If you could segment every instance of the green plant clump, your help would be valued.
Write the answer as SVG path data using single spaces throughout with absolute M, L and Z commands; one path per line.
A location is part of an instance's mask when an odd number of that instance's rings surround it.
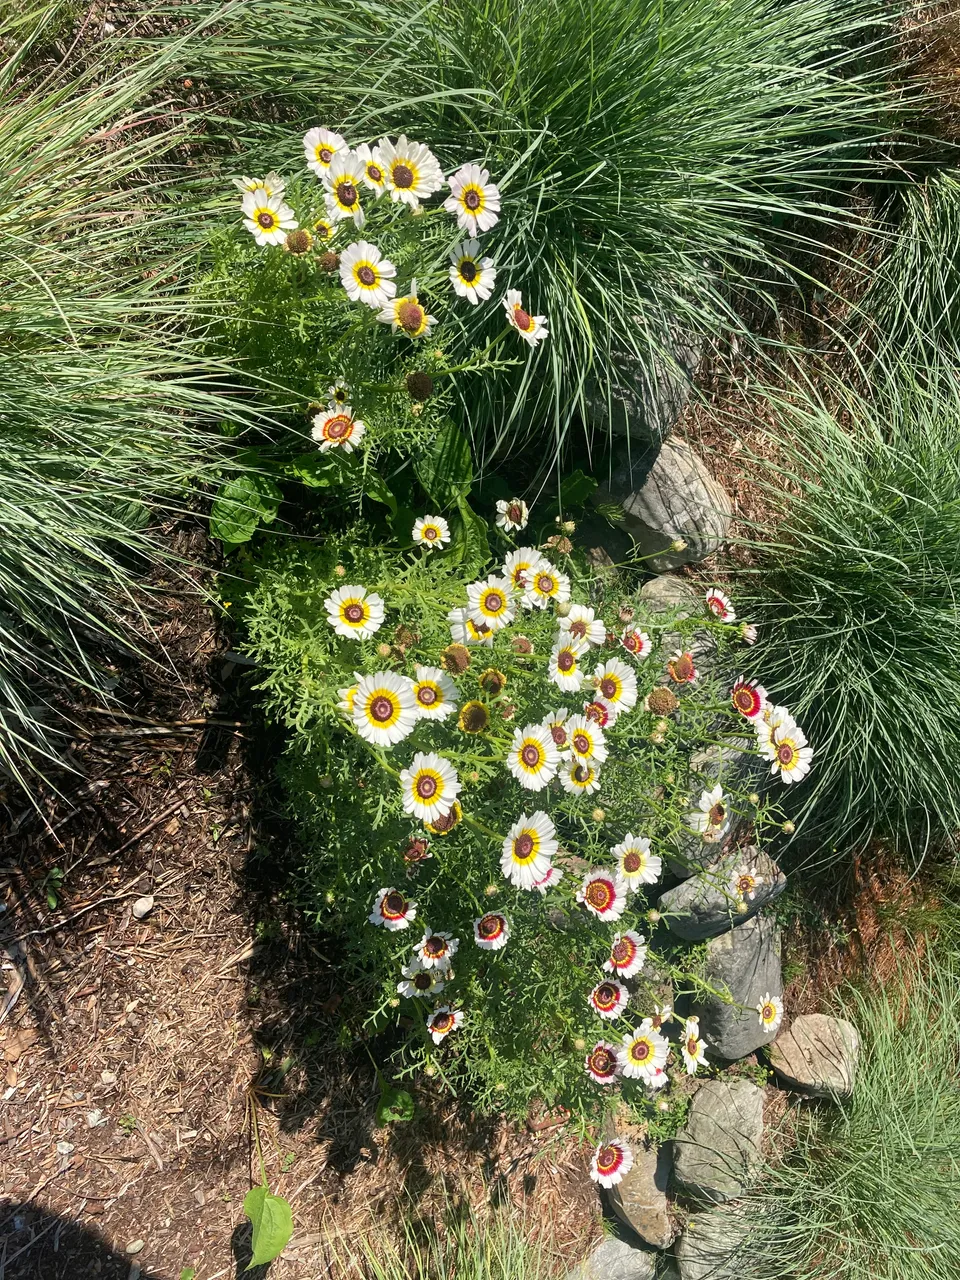
M 527 520 L 522 502 L 501 503 L 501 561 L 451 557 L 442 518 L 425 517 L 437 536 L 404 553 L 371 544 L 363 526 L 319 547 L 268 545 L 242 608 L 248 650 L 266 671 L 261 687 L 267 711 L 292 731 L 282 772 L 307 851 L 306 890 L 313 916 L 340 938 L 342 963 L 367 1005 L 355 1031 L 363 1037 L 392 1028 L 401 1039 L 392 1064 L 399 1079 L 425 1068 L 484 1108 L 524 1115 L 535 1099 L 569 1109 L 581 1123 L 598 1118 L 616 1085 L 642 1115 L 685 1105 L 684 1089 L 665 1088 L 669 1079 L 698 1068 L 703 1049 L 695 1023 L 687 1025 L 681 1053 L 660 1033 L 665 981 L 694 994 L 707 988 L 699 951 L 673 943 L 650 908 L 668 861 L 695 866 L 744 819 L 761 834 L 778 818 L 775 806 L 754 792 L 757 748 L 730 696 L 731 663 L 744 634 L 717 593 L 682 616 L 652 612 L 642 597 L 595 573 L 562 530 L 517 547 L 511 535 Z M 732 920 L 744 903 L 734 877 L 728 887 Z M 628 1042 L 644 1041 L 631 1059 Z

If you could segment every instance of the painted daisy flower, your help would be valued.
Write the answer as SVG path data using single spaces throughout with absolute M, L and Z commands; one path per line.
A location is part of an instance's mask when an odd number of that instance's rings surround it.
M 350 405 L 331 407 L 315 416 L 312 421 L 311 438 L 317 442 L 322 453 L 333 448 L 342 448 L 345 453 L 352 452 L 361 439 L 366 429 L 362 420 L 355 418 Z
M 755 644 L 757 639 L 758 633 L 756 626 L 746 623 L 742 623 L 740 629 L 741 637 L 744 643 L 751 646 Z
M 603 964 L 604 971 L 615 974 L 618 978 L 628 979 L 640 971 L 646 961 L 647 949 L 644 937 L 633 929 L 614 936 L 609 957 Z
M 361 677 L 358 683 L 353 712 L 354 723 L 360 735 L 375 746 L 391 747 L 410 734 L 415 726 L 417 717 L 412 682 L 394 672 L 382 671 Z
M 755 868 L 744 864 L 738 870 L 732 878 L 732 889 L 734 894 L 741 902 L 746 903 L 754 898 L 757 890 L 764 882 L 763 876 L 759 874 Z
M 555 745 L 561 754 L 565 754 L 569 749 L 569 742 L 566 727 L 566 722 L 570 713 L 566 710 L 561 708 L 548 713 L 542 722 L 544 727 L 549 731 Z
M 462 645 L 481 645 L 492 648 L 494 640 L 493 630 L 484 623 L 481 627 L 473 621 L 467 608 L 461 607 L 450 610 L 447 615 L 447 619 L 450 624 L 451 637 L 455 643 Z
M 768 761 L 773 761 L 776 754 L 774 743 L 774 735 L 781 730 L 791 731 L 798 727 L 788 708 L 777 705 L 767 705 L 759 715 L 752 720 L 756 735 L 759 754 Z
M 328 386 L 327 390 L 330 405 L 340 409 L 349 403 L 351 390 L 349 384 L 343 378 L 338 378 L 335 382 Z
M 441 516 L 426 516 L 417 519 L 414 524 L 412 532 L 412 538 L 415 543 L 432 548 L 441 547 L 450 541 L 450 530 L 448 522 Z
M 616 658 L 610 658 L 606 663 L 600 664 L 594 669 L 593 675 L 599 700 L 615 710 L 618 715 L 633 708 L 637 700 L 637 683 L 635 674 L 624 662 Z
M 417 281 L 413 279 L 409 294 L 393 298 L 378 314 L 378 320 L 391 325 L 394 333 L 402 332 L 412 339 L 428 336 L 436 321 L 419 302 L 417 291 Z
M 588 999 L 589 1004 L 600 1017 L 607 1020 L 611 1020 L 617 1018 L 627 1006 L 629 999 L 629 991 L 623 983 L 612 979 L 605 979 L 592 990 Z
M 401 855 L 406 863 L 413 865 L 434 857 L 429 848 L 429 843 L 423 836 L 410 836 L 408 842 Z
M 461 785 L 454 767 L 437 753 L 416 753 L 409 767 L 400 772 L 403 808 L 405 812 L 425 821 L 433 821 L 448 814 L 461 789 Z
M 509 553 L 505 558 L 503 564 L 503 574 L 517 593 L 525 593 L 530 583 L 533 574 L 541 565 L 545 563 L 542 555 L 537 549 L 530 547 L 519 547 Z
M 447 970 L 451 959 L 457 952 L 459 945 L 459 939 L 445 931 L 433 931 L 426 927 L 423 937 L 414 948 L 417 964 L 424 968 Z
M 647 657 L 652 649 L 652 641 L 647 633 L 637 630 L 625 630 L 620 639 L 620 643 L 635 659 L 640 660 Z
M 506 944 L 510 935 L 510 927 L 507 918 L 499 913 L 488 913 L 474 921 L 474 938 L 477 946 L 484 950 L 496 951 L 502 949 Z
M 338 635 L 348 638 L 365 639 L 375 634 L 384 621 L 385 607 L 382 598 L 361 585 L 345 585 L 334 590 L 324 601 L 328 621 Z
M 526 503 L 516 497 L 508 500 L 497 500 L 496 505 L 497 515 L 495 524 L 508 532 L 525 529 L 529 516 L 529 511 Z
M 673 1019 L 673 1010 L 671 1005 L 668 1004 L 663 1006 L 654 1005 L 654 1013 L 649 1020 L 654 1030 L 659 1031 L 666 1022 Z
M 371 307 L 382 308 L 396 295 L 396 268 L 394 264 L 382 256 L 379 249 L 368 242 L 362 240 L 347 247 L 340 256 L 339 269 L 341 282 L 351 300 L 363 302 Z
M 446 984 L 446 971 L 422 967 L 419 963 L 413 962 L 401 968 L 404 980 L 397 985 L 397 993 L 407 998 L 427 998 L 443 990 Z
M 523 814 L 511 828 L 503 842 L 501 858 L 501 868 L 505 877 L 519 888 L 532 889 L 536 881 L 546 874 L 558 847 L 554 825 L 549 816 L 540 810 L 531 815 Z
M 363 180 L 364 167 L 356 153 L 345 149 L 335 156 L 324 176 L 325 204 L 328 216 L 335 222 L 352 218 L 357 228 L 362 228 L 365 218 L 360 199 L 360 191 Z
M 563 789 L 573 795 L 591 794 L 599 789 L 599 768 L 595 763 L 572 759 L 564 762 L 559 771 L 559 780 Z
M 771 768 L 771 773 L 779 772 L 782 783 L 789 784 L 800 781 L 810 771 L 813 755 L 813 748 L 808 745 L 804 734 L 795 722 L 781 724 L 774 728 L 771 738 L 773 753 Z
M 428 1016 L 426 1022 L 428 1030 L 435 1044 L 439 1045 L 448 1034 L 462 1025 L 464 1020 L 464 1013 L 460 1011 L 454 1011 L 449 1005 L 440 1005 Z
M 599 699 L 584 704 L 583 713 L 587 719 L 603 728 L 613 724 L 617 717 L 616 709 Z
M 756 1007 L 759 1017 L 761 1029 L 769 1033 L 773 1033 L 779 1028 L 783 1015 L 783 998 L 767 993 Z
M 352 717 L 354 704 L 357 692 L 357 684 L 337 689 L 339 699 L 338 708 L 348 716 Z M 360 678 L 358 674 L 354 673 L 357 680 Z
M 462 819 L 462 809 L 460 803 L 456 801 L 447 815 L 441 818 L 425 823 L 427 830 L 436 835 L 446 835 L 456 827 Z
M 548 336 L 547 317 L 540 315 L 533 315 L 522 306 L 522 293 L 518 290 L 509 290 L 501 302 L 507 314 L 508 323 L 534 348 Z
M 770 703 L 765 689 L 759 685 L 756 680 L 748 680 L 738 675 L 731 692 L 731 702 L 735 709 L 748 719 L 752 720 L 759 716 Z
M 656 1092 L 666 1086 L 669 1082 L 669 1077 L 665 1071 L 661 1068 L 655 1068 L 649 1077 L 645 1080 L 645 1085 L 648 1090 L 652 1092 Z
M 572 604 L 567 614 L 558 619 L 558 625 L 561 632 L 568 633 L 572 638 L 590 645 L 598 646 L 604 644 L 606 632 L 603 621 L 597 618 L 593 609 L 585 605 Z
M 707 608 L 710 613 L 721 621 L 732 624 L 736 619 L 736 613 L 728 596 L 717 588 L 711 588 L 706 592 L 705 599 Z
M 695 664 L 692 654 L 688 651 L 675 650 L 667 665 L 667 669 L 670 677 L 676 684 L 694 683 L 699 677 L 699 672 Z
M 548 889 L 555 886 L 563 879 L 564 873 L 561 869 L 554 865 L 539 879 L 535 881 L 533 888 L 541 893 L 541 895 L 545 895 Z
M 581 714 L 570 717 L 565 723 L 571 753 L 581 762 L 594 761 L 601 764 L 606 759 L 608 754 L 602 729 Z
M 567 603 L 570 598 L 570 581 L 568 576 L 554 569 L 545 559 L 533 573 L 525 595 L 526 603 L 532 607 L 543 608 L 551 601 L 555 603 Z
M 620 1058 L 623 1075 L 629 1078 L 640 1079 L 649 1079 L 657 1069 L 661 1069 L 666 1065 L 669 1049 L 669 1043 L 653 1026 L 650 1019 L 644 1019 L 634 1031 L 623 1036 Z
M 337 133 L 323 127 L 314 127 L 304 135 L 303 144 L 307 165 L 319 178 L 324 178 L 336 154 L 349 150 L 348 145 L 343 137 Z
M 415 667 L 415 679 L 413 683 L 413 692 L 418 717 L 422 719 L 444 719 L 458 708 L 458 694 L 455 684 L 441 668 L 417 665 Z
M 451 195 L 444 201 L 443 208 L 457 217 L 458 225 L 472 237 L 491 229 L 499 219 L 500 195 L 498 187 L 489 180 L 489 171 L 475 164 L 468 163 L 462 166 L 449 180 Z
M 577 891 L 576 898 L 589 912 L 602 921 L 618 920 L 626 906 L 626 886 L 614 873 L 603 869 L 585 874 L 581 888 Z
M 245 227 L 254 237 L 257 244 L 261 246 L 277 245 L 282 246 L 287 232 L 296 228 L 298 224 L 292 209 L 284 203 L 280 195 L 269 195 L 264 188 L 259 188 L 244 195 L 241 204 Z
M 730 823 L 730 815 L 721 784 L 717 784 L 711 791 L 702 790 L 697 808 L 687 815 L 687 825 L 693 831 L 705 837 L 716 839 L 726 832 Z
M 239 179 L 231 179 L 234 186 L 244 194 L 262 190 L 269 196 L 274 196 L 282 199 L 285 193 L 285 181 L 272 170 L 262 179 L 243 177 Z
M 490 723 L 490 714 L 485 704 L 481 701 L 471 700 L 462 705 L 458 718 L 458 726 L 462 732 L 475 735 L 486 731 Z
M 542 725 L 529 725 L 515 731 L 506 759 L 506 766 L 523 788 L 533 791 L 539 791 L 546 787 L 555 775 L 560 759 L 560 755 L 549 730 Z
M 570 639 L 563 643 L 556 644 L 549 655 L 548 672 L 551 681 L 564 691 L 576 691 L 580 689 L 585 678 L 579 664 L 580 657 L 586 650 L 586 646 L 581 642 Z
M 402 134 L 394 145 L 388 138 L 382 138 L 373 152 L 373 158 L 383 169 L 385 183 L 392 200 L 404 203 L 414 210 L 419 206 L 419 202 L 442 188 L 444 180 L 440 166 L 430 150 L 422 144 L 410 141 Z
M 456 245 L 450 253 L 451 266 L 449 276 L 456 294 L 467 299 L 472 305 L 476 305 L 482 300 L 486 300 L 491 296 L 497 273 L 492 257 L 480 256 L 479 240 L 470 239 Z
M 355 150 L 355 154 L 362 168 L 362 181 L 377 197 L 384 192 L 386 180 L 384 169 L 368 144 L 360 144 Z
M 505 579 L 490 574 L 485 580 L 468 585 L 467 590 L 468 602 L 467 609 L 469 616 L 477 626 L 484 625 L 492 632 L 498 630 L 513 621 L 516 612 L 510 583 Z
M 373 909 L 368 919 L 370 923 L 394 931 L 405 930 L 416 916 L 417 906 L 415 902 L 407 899 L 401 891 L 391 887 L 381 889 L 377 895 Z
M 613 1083 L 620 1074 L 620 1064 L 616 1046 L 604 1041 L 598 1041 L 587 1055 L 585 1061 L 585 1072 L 597 1083 L 603 1085 Z
M 662 871 L 662 861 L 660 857 L 650 853 L 651 842 L 648 838 L 636 837 L 631 833 L 627 833 L 623 841 L 612 847 L 611 852 L 617 858 L 618 872 L 629 888 L 636 890 L 641 884 L 654 884 L 660 876 Z
M 707 1064 L 704 1042 L 700 1037 L 699 1021 L 697 1017 L 690 1017 L 685 1020 L 681 1050 L 687 1073 L 691 1075 L 695 1075 L 699 1066 Z
M 338 229 L 337 223 L 327 218 L 319 217 L 313 221 L 312 228 L 314 235 L 318 241 L 326 243 L 334 238 Z
M 611 1188 L 619 1183 L 633 1166 L 633 1155 L 629 1145 L 618 1139 L 611 1139 L 597 1146 L 591 1161 L 590 1177 L 602 1187 Z

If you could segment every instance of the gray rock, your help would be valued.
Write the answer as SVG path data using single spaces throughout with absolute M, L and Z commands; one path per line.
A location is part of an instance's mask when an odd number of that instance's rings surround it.
M 638 554 L 658 573 L 684 565 L 699 563 L 715 552 L 728 536 L 732 515 L 732 500 L 711 474 L 704 463 L 685 442 L 672 438 L 665 441 L 648 470 L 643 462 L 631 460 L 613 472 L 609 489 L 597 493 L 598 500 L 619 504 L 623 514 L 618 523 L 635 541 Z M 673 548 L 675 543 L 685 544 L 679 549 Z
M 650 1017 L 654 1012 L 654 1005 L 673 1008 L 675 1001 L 673 980 L 667 968 L 649 955 L 639 973 L 629 982 L 633 989 L 628 1008 L 635 1011 L 640 1018 Z
M 147 895 L 137 899 L 132 906 L 132 914 L 138 920 L 144 919 L 153 910 L 155 903 L 155 899 L 153 895 Z
M 674 1257 L 669 1254 L 661 1254 L 658 1258 L 656 1275 L 658 1280 L 681 1280 L 679 1267 Z
M 662 614 L 676 611 L 678 616 L 682 618 L 688 617 L 702 605 L 700 593 L 690 580 L 672 573 L 662 573 L 644 583 L 639 593 L 641 599 L 652 613 Z
M 776 1035 L 761 1025 L 757 1007 L 767 994 L 782 998 L 782 977 L 780 959 L 780 930 L 772 920 L 760 914 L 707 942 L 706 979 L 715 988 L 729 993 L 731 1003 L 714 995 L 699 995 L 694 999 L 692 1012 L 699 1017 L 701 1033 L 716 1057 L 731 1059 L 741 1058 L 772 1042 Z
M 646 1147 L 641 1145 L 633 1145 L 634 1163 L 630 1171 L 618 1185 L 606 1191 L 606 1197 L 616 1216 L 649 1245 L 662 1249 L 670 1245 L 677 1234 L 677 1229 L 671 1218 L 666 1193 L 671 1171 L 671 1159 L 668 1145 Z
M 691 756 L 690 769 L 694 777 L 688 799 L 688 807 L 692 812 L 698 805 L 703 790 L 711 791 L 718 783 L 728 792 L 748 792 L 758 790 L 767 774 L 767 765 L 757 757 L 755 739 L 747 736 L 739 736 L 722 743 L 715 743 Z M 728 824 L 723 832 L 719 843 L 706 843 L 698 833 L 684 831 L 677 839 L 674 856 L 667 856 L 668 867 L 675 876 L 686 877 L 714 862 L 724 843 L 739 832 L 748 820 L 748 815 L 731 813 Z
M 783 891 L 786 885 L 786 878 L 772 859 L 754 847 L 731 851 L 691 878 L 660 896 L 658 907 L 669 929 L 678 936 L 690 941 L 699 941 L 719 934 L 751 918 Z M 760 882 L 749 900 L 737 892 L 737 879 L 742 867 L 757 876 Z
M 852 1095 L 859 1056 L 859 1038 L 856 1028 L 848 1021 L 827 1014 L 798 1015 L 786 1029 L 781 1031 L 769 1051 L 770 1062 L 784 1086 L 811 1096 L 844 1098 Z
M 707 1080 L 695 1094 L 684 1126 L 674 1142 L 675 1180 L 680 1190 L 689 1198 L 702 1203 L 718 1203 L 739 1198 L 752 1183 L 760 1166 L 763 1131 L 763 1090 L 746 1079 Z
M 613 363 L 615 371 L 608 396 L 595 383 L 588 385 L 585 393 L 587 421 L 592 428 L 644 442 L 663 440 L 673 430 L 689 398 L 693 379 L 704 353 L 703 339 L 677 333 L 668 337 L 665 350 L 641 359 L 629 350 L 617 351 Z
M 746 1257 L 750 1231 L 748 1218 L 741 1208 L 735 1205 L 723 1205 L 698 1214 L 691 1218 L 676 1246 L 676 1254 L 680 1280 L 741 1280 L 745 1272 L 744 1262 Z
M 655 1254 L 618 1238 L 612 1237 L 603 1240 L 581 1264 L 567 1273 L 567 1280 L 655 1280 Z

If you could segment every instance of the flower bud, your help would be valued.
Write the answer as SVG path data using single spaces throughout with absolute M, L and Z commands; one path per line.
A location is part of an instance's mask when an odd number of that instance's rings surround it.
M 377 652 L 380 657 L 385 658 L 389 657 L 391 653 L 391 647 L 389 644 L 382 642 L 377 647 Z
M 665 735 L 661 732 L 655 731 L 650 733 L 649 740 L 653 745 L 662 745 L 665 741 Z
M 672 786 L 675 782 L 675 776 L 673 772 L 667 772 L 663 777 L 663 781 L 664 785 L 668 786 Z
M 574 1039 L 573 1046 L 577 1052 L 583 1052 L 586 1048 L 586 1042 L 581 1038 Z
M 662 918 L 661 913 L 655 909 L 650 909 L 646 914 L 647 921 L 652 925 L 656 925 Z
M 669 1103 L 666 1099 L 660 1098 L 656 1105 L 658 1111 L 665 1113 L 669 1112 L 671 1108 Z
M 567 520 L 561 524 L 561 530 L 564 534 L 569 535 L 573 534 L 576 529 L 576 522 Z
M 555 609 L 557 616 L 564 617 L 568 616 L 572 607 L 569 602 L 557 602 Z
M 322 789 L 331 789 L 334 785 L 334 780 L 331 774 L 326 774 L 319 779 L 318 784 Z
M 794 833 L 796 829 L 795 824 L 791 821 L 787 821 L 782 824 L 782 831 L 786 834 L 790 834 Z
M 748 796 L 748 800 L 751 805 L 757 805 L 760 801 L 760 797 L 759 793 L 751 792 Z
M 498 885 L 492 883 L 487 885 L 484 891 L 486 897 L 495 897 L 499 891 Z
M 331 890 L 327 890 L 324 896 L 327 903 L 332 905 L 335 901 L 335 893 Z
M 436 1075 L 436 1068 L 431 1064 L 427 1064 L 424 1069 L 424 1074 L 429 1077 L 432 1077 Z
M 479 778 L 480 776 L 477 770 L 473 770 L 468 774 L 468 778 L 470 782 L 475 783 L 479 782 Z
M 389 1000 L 389 1005 L 391 1008 L 395 1008 L 399 1007 L 400 1002 L 398 998 L 394 997 Z
M 605 811 L 601 808 L 598 807 L 593 809 L 591 816 L 592 820 L 598 823 L 605 821 Z
M 672 541 L 669 549 L 676 553 L 679 553 L 683 551 L 687 548 L 688 544 L 686 540 L 682 538 L 677 538 Z
M 659 719 L 655 724 L 655 730 L 661 734 L 663 734 L 667 732 L 669 728 L 669 722 L 665 719 Z
M 343 577 L 346 575 L 346 571 L 345 567 L 341 564 L 336 564 L 334 571 L 335 575 L 339 577 Z

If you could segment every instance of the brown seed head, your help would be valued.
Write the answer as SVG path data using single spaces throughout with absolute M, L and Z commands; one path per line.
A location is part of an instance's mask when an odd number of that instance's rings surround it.
M 451 674 L 462 674 L 471 664 L 471 655 L 466 646 L 458 643 L 453 643 L 446 648 L 441 655 L 441 665 Z
M 413 371 L 406 376 L 405 382 L 408 393 L 413 401 L 425 401 L 434 393 L 434 380 L 428 373 L 421 371 Z
M 647 710 L 658 717 L 670 716 L 679 706 L 679 700 L 670 690 L 664 687 L 657 687 L 648 694 L 646 700 Z

